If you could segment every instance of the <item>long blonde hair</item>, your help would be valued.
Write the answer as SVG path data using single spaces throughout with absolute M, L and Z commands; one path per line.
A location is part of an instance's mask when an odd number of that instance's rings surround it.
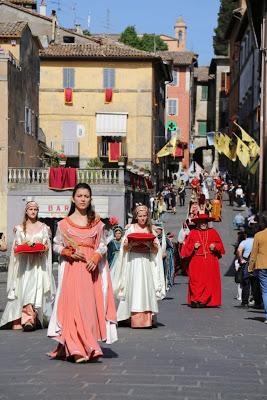
M 146 226 L 148 229 L 151 234 L 152 232 L 152 226 L 151 217 L 149 209 L 145 206 L 142 207 L 146 207 L 147 217 Z M 136 223 L 138 222 L 137 217 L 138 211 L 140 211 L 140 208 L 139 210 L 137 209 L 141 206 L 137 206 L 137 208 L 136 206 L 133 212 L 133 216 L 132 223 Z

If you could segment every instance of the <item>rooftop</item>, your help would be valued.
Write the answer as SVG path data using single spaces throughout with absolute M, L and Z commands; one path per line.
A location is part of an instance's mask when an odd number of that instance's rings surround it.
M 25 13 L 30 14 L 37 17 L 50 21 L 52 21 L 52 18 L 50 17 L 39 14 L 38 12 L 33 10 L 29 8 L 24 8 L 26 7 L 21 6 L 21 2 L 13 2 L 5 0 L 0 0 L 0 5 L 5 5 L 13 8 L 24 12 Z
M 209 67 L 207 66 L 203 66 L 194 69 L 194 77 L 198 80 L 196 81 L 207 82 L 209 79 Z
M 116 42 L 109 38 L 96 37 L 88 37 L 91 39 L 91 43 L 85 44 L 51 44 L 46 48 L 40 51 L 40 56 L 44 58 L 63 57 L 76 57 L 99 58 L 116 57 L 120 58 L 122 57 L 142 59 L 151 59 L 151 60 L 156 58 L 160 59 L 160 57 L 148 52 L 143 51 L 127 46 L 122 43 Z
M 192 64 L 193 61 L 196 60 L 197 56 L 194 52 L 184 51 L 163 51 L 156 53 L 159 55 L 165 60 L 168 61 L 173 61 L 173 64 L 176 65 L 188 65 Z
M 27 25 L 27 22 L 19 21 L 18 22 L 0 23 L 0 37 L 21 37 L 22 32 Z
M 36 0 L 7 0 L 11 3 L 16 4 L 22 5 L 20 4 L 31 5 L 36 5 Z

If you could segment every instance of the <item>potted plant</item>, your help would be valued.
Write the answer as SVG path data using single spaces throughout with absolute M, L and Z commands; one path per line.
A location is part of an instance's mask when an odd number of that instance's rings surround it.
M 61 166 L 65 166 L 66 164 L 67 157 L 63 152 L 59 153 L 57 151 L 53 151 L 51 154 L 51 159 L 50 157 L 51 162 L 51 166 L 56 167 Z
M 62 152 L 58 154 L 59 165 L 64 166 L 66 165 L 67 156 Z
M 119 167 L 123 167 L 125 164 L 125 157 L 121 156 L 120 156 L 118 160 L 118 165 Z
M 87 164 L 86 168 L 89 169 L 99 169 L 103 168 L 103 162 L 99 159 L 101 158 L 97 157 L 93 159 L 90 159 L 87 163 Z

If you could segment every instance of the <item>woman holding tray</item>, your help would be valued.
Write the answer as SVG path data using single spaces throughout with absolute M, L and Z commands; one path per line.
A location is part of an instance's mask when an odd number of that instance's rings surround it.
M 98 343 L 100 340 L 111 343 L 117 340 L 116 321 L 116 312 L 112 289 L 108 264 L 106 258 L 107 247 L 104 231 L 104 224 L 94 212 L 91 202 L 92 195 L 90 186 L 85 183 L 80 183 L 74 188 L 69 216 L 59 222 L 54 244 L 54 250 L 60 255 L 58 287 L 55 304 L 47 335 L 58 342 L 57 349 L 48 355 L 52 358 L 60 358 L 80 363 L 101 357 L 103 353 Z
M 143 205 L 138 205 L 134 211 L 133 216 L 133 222 L 126 231 L 123 239 L 119 256 L 111 272 L 114 292 L 117 303 L 117 317 L 118 321 L 130 320 L 132 328 L 144 328 L 152 326 L 152 316 L 158 313 L 158 306 L 157 301 L 165 297 L 165 283 L 161 249 L 156 234 L 152 229 L 148 208 Z
M 36 329 L 37 321 L 42 326 L 48 322 L 52 312 L 52 304 L 55 293 L 55 285 L 52 273 L 52 259 L 49 227 L 39 221 L 38 220 L 39 205 L 34 201 L 30 201 L 26 203 L 23 224 L 15 226 L 15 238 L 13 243 L 8 271 L 7 290 L 7 295 L 8 301 L 0 322 L 0 326 L 7 326 L 11 325 L 14 330 L 32 331 Z

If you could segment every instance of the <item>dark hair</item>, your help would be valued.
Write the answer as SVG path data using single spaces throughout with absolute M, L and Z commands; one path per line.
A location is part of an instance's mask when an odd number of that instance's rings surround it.
M 264 230 L 267 226 L 267 211 L 263 211 L 259 216 L 259 230 Z
M 254 237 L 255 233 L 255 229 L 252 227 L 247 227 L 245 230 L 245 232 L 246 236 L 252 238 L 250 237 Z
M 75 195 L 78 189 L 85 189 L 89 191 L 90 195 L 91 198 L 92 194 L 92 191 L 90 186 L 86 183 L 78 183 L 73 190 L 72 197 L 74 198 Z M 88 224 L 92 223 L 94 221 L 95 217 L 95 212 L 92 206 L 91 201 L 87 209 L 87 212 Z M 68 214 L 68 216 L 72 215 L 74 213 L 75 209 L 75 204 L 72 200 L 70 210 Z

